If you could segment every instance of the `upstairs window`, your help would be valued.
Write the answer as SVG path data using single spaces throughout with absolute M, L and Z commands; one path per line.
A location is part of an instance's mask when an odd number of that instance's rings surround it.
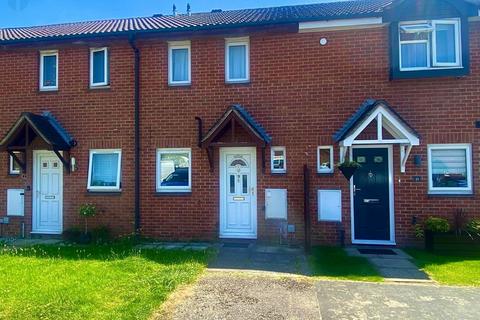
M 88 181 L 88 190 L 95 191 L 120 191 L 121 163 L 121 150 L 113 150 L 103 149 L 101 150 L 91 150 L 90 155 Z
M 406 71 L 423 70 L 441 68 L 450 68 L 461 67 L 461 56 L 460 19 L 447 19 L 445 20 L 436 20 L 417 22 L 407 22 L 399 24 L 399 45 L 400 71 Z
M 429 189 L 429 193 L 434 194 L 472 194 L 472 189 L 471 150 L 471 144 L 444 144 L 440 145 L 429 145 L 428 148 Z
M 237 82 L 249 82 L 249 38 L 233 38 L 226 40 L 225 68 L 226 72 L 226 82 L 234 83 Z
M 169 71 L 169 80 L 168 78 L 169 85 L 189 85 L 191 82 L 191 45 L 189 40 L 184 42 L 170 42 L 168 52 L 169 52 L 168 56 L 169 62 L 168 61 Z
M 58 90 L 58 51 L 40 51 L 40 91 L 47 91 Z
M 109 86 L 109 69 L 108 48 L 92 48 L 90 51 L 90 86 L 92 87 Z

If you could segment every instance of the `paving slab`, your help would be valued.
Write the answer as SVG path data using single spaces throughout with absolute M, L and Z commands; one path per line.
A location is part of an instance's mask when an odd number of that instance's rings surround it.
M 450 319 L 476 320 L 480 318 L 480 305 L 478 301 L 480 294 L 480 288 L 454 287 L 431 285 L 386 283 L 380 284 L 360 282 L 328 281 L 317 281 L 317 296 L 323 320 L 351 319 L 360 320 L 380 319 L 385 320 L 393 319 L 412 320 L 421 319 L 425 320 Z
M 413 258 L 400 249 L 396 248 L 390 249 L 395 252 L 395 255 L 383 254 L 363 254 L 359 252 L 357 247 L 350 247 L 345 249 L 348 255 L 366 258 L 377 270 L 382 277 L 384 277 L 386 282 L 417 282 L 421 283 L 430 282 L 435 282 L 430 279 L 426 273 L 418 269 L 418 268 L 413 262 Z
M 217 258 L 210 262 L 209 269 L 250 271 L 255 271 L 278 272 L 288 274 L 294 274 L 307 275 L 311 274 L 306 255 L 301 249 L 276 246 L 261 246 L 251 245 L 245 248 L 219 247 Z

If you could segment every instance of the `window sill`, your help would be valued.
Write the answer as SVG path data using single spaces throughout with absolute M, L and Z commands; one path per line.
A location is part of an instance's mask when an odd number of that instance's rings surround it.
M 453 193 L 428 193 L 428 197 L 436 198 L 441 197 L 451 197 L 456 198 L 458 197 L 471 198 L 475 197 L 475 194 L 473 192 L 465 193 L 455 193 L 451 192 Z
M 187 196 L 191 196 L 192 195 L 192 191 L 191 190 L 187 191 L 158 191 L 158 189 L 155 193 L 156 196 L 162 197 L 166 197 L 170 196 L 175 197 Z
M 282 176 L 287 174 L 287 172 L 285 171 L 271 171 L 271 175 L 278 176 Z
M 43 94 L 54 94 L 59 92 L 58 88 L 54 89 L 40 89 L 39 88 L 38 93 Z
M 87 190 L 87 195 L 101 195 L 106 196 L 108 195 L 117 196 L 121 195 L 122 191 L 121 188 L 120 190 Z
M 432 78 L 437 77 L 457 77 L 469 75 L 470 71 L 468 67 L 465 66 L 461 67 L 454 67 L 438 68 L 430 69 L 412 70 L 408 70 L 402 71 L 398 69 L 393 69 L 391 76 L 391 80 L 404 79 Z
M 192 86 L 191 82 L 187 83 L 168 83 L 168 87 L 173 88 L 190 88 Z
M 318 172 L 317 170 L 316 174 L 317 172 L 317 176 L 333 176 L 334 174 L 333 170 L 332 172 Z
M 231 80 L 227 80 L 226 79 L 225 84 L 230 86 L 231 85 L 244 85 L 246 86 L 251 84 L 250 80 L 237 80 L 239 81 Z
M 92 91 L 101 90 L 109 90 L 111 89 L 110 85 L 92 86 L 91 84 L 89 87 L 89 90 L 94 90 Z

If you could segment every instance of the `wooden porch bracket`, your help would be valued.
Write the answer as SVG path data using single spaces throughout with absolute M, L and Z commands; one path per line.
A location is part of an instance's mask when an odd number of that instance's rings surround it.
M 208 147 L 204 150 L 206 150 L 207 156 L 209 163 L 210 168 L 210 172 L 213 172 L 214 170 L 214 151 L 212 147 Z
M 64 169 L 68 172 L 66 173 L 71 173 L 71 167 L 70 154 L 68 151 L 64 151 L 64 153 L 68 155 L 68 159 L 70 160 L 66 160 L 66 159 L 58 150 L 54 149 L 54 152 L 62 163 L 63 163 L 64 167 Z
M 203 122 L 201 118 L 199 117 L 195 117 L 196 122 L 197 120 L 198 136 L 198 141 L 197 143 L 199 148 L 202 148 L 203 130 Z
M 262 155 L 262 173 L 265 174 L 265 170 L 266 164 L 265 165 L 266 157 L 266 147 L 264 146 L 262 146 L 262 150 L 261 153 L 262 151 L 261 157 Z

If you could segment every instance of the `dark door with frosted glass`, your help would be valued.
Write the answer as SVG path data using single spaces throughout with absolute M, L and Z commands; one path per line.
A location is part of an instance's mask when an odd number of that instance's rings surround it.
M 354 191 L 354 232 L 355 240 L 365 240 L 390 241 L 390 215 L 389 192 L 389 173 L 388 148 L 353 148 L 353 159 L 362 165 L 355 173 L 353 177 Z

